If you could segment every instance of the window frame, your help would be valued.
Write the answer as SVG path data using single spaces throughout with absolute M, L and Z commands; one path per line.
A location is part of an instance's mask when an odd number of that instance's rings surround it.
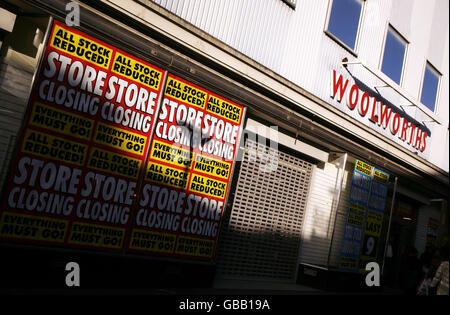
M 361 0 L 361 9 L 356 36 L 355 41 L 355 47 L 351 48 L 335 35 L 328 29 L 330 20 L 333 2 L 337 0 L 329 0 L 328 3 L 327 11 L 324 28 L 324 33 L 333 40 L 349 52 L 356 57 L 358 56 L 359 47 L 361 34 L 361 31 L 364 21 L 366 2 L 366 0 Z
M 435 114 L 437 114 L 439 102 L 442 78 L 442 73 L 427 59 L 425 59 L 425 60 L 422 72 L 422 77 L 421 77 L 419 93 L 418 98 L 419 103 L 429 110 Z M 424 84 L 427 65 L 430 65 L 430 68 L 435 71 L 438 76 L 438 84 L 436 90 L 436 96 L 434 106 L 434 110 L 429 109 L 426 105 L 422 103 L 421 99 L 423 91 L 423 86 Z
M 401 34 L 388 20 L 385 27 L 384 39 L 383 37 L 383 43 L 380 56 L 378 69 L 382 73 L 387 77 L 394 83 L 401 87 L 403 87 L 404 80 L 404 76 L 407 63 L 409 47 L 410 43 L 406 38 L 406 37 Z M 395 82 L 392 78 L 382 71 L 382 67 L 385 53 L 386 45 L 389 29 L 392 29 L 394 33 L 400 37 L 405 43 L 405 51 L 403 59 L 402 68 L 402 70 L 400 76 L 400 81 L 399 83 Z

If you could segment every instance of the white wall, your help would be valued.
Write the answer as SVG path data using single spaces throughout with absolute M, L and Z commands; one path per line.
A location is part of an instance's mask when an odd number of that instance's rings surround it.
M 401 89 L 418 100 L 423 74 L 424 65 L 427 59 L 442 73 L 441 85 L 437 114 L 444 124 L 426 123 L 432 134 L 423 153 L 412 148 L 386 130 L 380 129 L 369 122 L 367 118 L 360 118 L 356 111 L 351 111 L 345 106 L 330 98 L 330 72 L 332 68 L 345 75 L 347 71 L 339 64 L 344 57 L 355 59 L 352 55 L 324 33 L 329 0 L 298 0 L 296 9 L 292 10 L 280 0 L 198 0 L 194 1 L 176 0 L 153 0 L 153 1 L 228 45 L 331 104 L 393 141 L 424 158 L 448 172 L 449 168 L 448 149 L 448 113 L 449 102 L 448 81 L 448 36 L 449 32 L 448 13 L 449 2 L 445 0 L 374 0 L 366 1 L 359 43 L 356 49 L 359 59 L 364 60 L 372 67 L 379 68 L 387 23 L 391 23 L 409 42 L 405 71 Z M 349 66 L 350 73 L 368 86 L 376 85 L 377 81 L 374 76 L 358 66 Z M 397 106 L 405 101 L 389 88 L 380 89 L 380 94 Z M 406 112 L 420 122 L 428 117 L 411 107 Z

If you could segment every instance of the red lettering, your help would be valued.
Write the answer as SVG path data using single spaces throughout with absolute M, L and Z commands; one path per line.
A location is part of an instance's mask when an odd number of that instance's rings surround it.
M 358 102 L 359 96 L 359 88 L 354 84 L 351 89 L 349 93 L 348 92 L 347 103 L 348 107 L 353 110 L 356 106 Z M 356 91 L 356 97 L 354 97 L 355 93 Z
M 409 134 L 409 139 L 408 143 L 411 144 L 413 144 L 413 140 L 412 142 L 415 132 L 416 128 L 417 130 L 417 126 L 415 126 L 415 125 L 411 123 L 410 128 L 411 126 L 410 136 Z
M 389 124 L 390 117 L 392 113 L 392 108 L 391 108 L 388 106 L 381 103 L 380 112 L 380 120 L 379 125 L 381 125 L 384 127 L 382 128 L 387 128 L 388 122 Z
M 369 104 L 370 98 L 369 94 L 366 92 L 364 92 L 362 96 L 360 101 L 360 105 L 358 109 L 360 114 L 360 115 L 364 117 L 367 113 L 369 108 Z
M 375 97 L 373 97 L 372 100 L 372 105 L 371 116 L 369 118 L 372 122 L 377 123 L 378 121 L 378 114 L 377 109 L 379 105 L 379 103 Z
M 395 135 L 397 134 L 400 127 L 400 121 L 401 119 L 399 114 L 397 113 L 395 113 L 393 117 L 392 121 L 390 125 L 390 130 L 393 135 Z
M 426 146 L 426 139 L 428 135 L 428 134 L 425 130 L 422 134 L 422 138 L 420 150 L 422 153 L 425 150 Z
M 336 72 L 337 71 L 333 70 L 332 79 L 332 92 L 331 97 L 334 99 L 339 88 L 339 93 L 337 99 L 338 102 L 341 102 L 343 96 L 345 92 L 349 81 L 347 79 L 343 87 L 343 77 L 344 76 L 340 75 L 336 83 Z
M 423 131 L 421 129 L 417 128 L 416 133 L 414 145 L 415 148 L 419 148 L 421 147 L 420 143 L 421 145 Z
M 402 120 L 403 118 L 402 125 L 402 130 L 400 135 L 400 139 L 404 141 L 406 140 L 407 136 L 407 132 L 409 125 L 409 123 L 407 119 L 403 117 Z

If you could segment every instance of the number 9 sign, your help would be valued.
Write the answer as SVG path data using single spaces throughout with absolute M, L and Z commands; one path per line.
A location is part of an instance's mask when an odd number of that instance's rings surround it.
M 376 256 L 376 252 L 377 252 L 376 248 L 378 238 L 373 236 L 370 236 L 366 235 L 364 239 L 364 248 L 363 252 L 365 256 L 374 257 Z

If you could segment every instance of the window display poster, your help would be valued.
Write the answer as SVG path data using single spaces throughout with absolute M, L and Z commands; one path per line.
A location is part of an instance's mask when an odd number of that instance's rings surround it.
M 244 108 L 194 84 L 173 75 L 169 73 L 164 92 L 164 96 L 156 125 L 148 159 L 145 165 L 145 174 L 137 211 L 133 219 L 133 226 L 128 251 L 139 252 L 161 253 L 175 256 L 192 257 L 209 260 L 213 258 L 222 215 L 224 209 L 234 161 L 242 129 Z
M 142 174 L 159 104 L 165 71 L 86 34 L 55 21 L 51 27 L 47 44 L 37 73 L 11 173 L 3 198 L 0 211 L 0 239 L 17 242 L 117 251 L 122 251 L 136 200 L 139 179 Z

